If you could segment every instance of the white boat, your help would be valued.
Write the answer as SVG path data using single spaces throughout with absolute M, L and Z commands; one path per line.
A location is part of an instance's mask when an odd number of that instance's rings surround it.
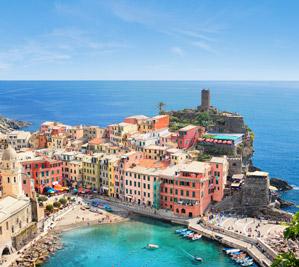
M 226 254 L 230 254 L 240 252 L 240 249 L 227 249 L 229 250 L 225 250 Z
M 202 235 L 198 234 L 195 234 L 192 238 L 193 241 L 201 239 Z
M 160 247 L 158 245 L 154 244 L 147 244 L 146 248 L 149 249 L 157 249 Z
M 244 261 L 241 265 L 241 266 L 245 267 L 253 265 L 253 261 Z

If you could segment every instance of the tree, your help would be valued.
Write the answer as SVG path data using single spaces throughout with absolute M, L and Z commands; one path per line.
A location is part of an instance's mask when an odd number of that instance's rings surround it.
M 64 198 L 60 198 L 59 201 L 63 206 L 67 203 L 67 200 Z
M 297 258 L 296 257 L 294 253 L 290 251 L 291 252 L 283 253 L 279 254 L 275 259 L 272 264 L 271 267 L 294 267 L 299 266 L 299 259 Z M 287 239 L 298 240 L 299 238 L 299 212 L 297 212 L 293 217 L 293 218 L 289 225 L 284 231 L 284 238 Z
M 53 203 L 53 206 L 56 208 L 60 208 L 61 204 L 58 200 L 58 203 L 57 201 Z
M 51 212 L 49 213 L 53 212 L 54 207 L 53 206 L 52 204 L 48 204 L 46 207 L 46 211 Z
M 286 252 L 288 253 L 283 253 L 278 255 L 273 262 L 271 266 L 272 267 L 295 267 L 299 266 L 299 259 L 297 259 L 294 254 L 295 253 L 290 252 Z
M 164 112 L 164 108 L 166 104 L 163 102 L 159 102 L 158 104 L 159 114 L 162 114 Z
M 293 217 L 292 221 L 291 222 L 288 227 L 284 230 L 284 236 L 286 239 L 290 239 L 294 240 L 299 239 L 299 212 L 297 212 Z

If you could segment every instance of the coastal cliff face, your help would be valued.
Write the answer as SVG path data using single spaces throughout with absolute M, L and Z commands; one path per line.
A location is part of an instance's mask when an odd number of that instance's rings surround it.
M 16 130 L 18 130 L 26 127 L 30 125 L 30 123 L 28 122 L 16 120 L 10 119 L 1 115 L 0 116 L 0 133 L 6 134 L 11 131 Z

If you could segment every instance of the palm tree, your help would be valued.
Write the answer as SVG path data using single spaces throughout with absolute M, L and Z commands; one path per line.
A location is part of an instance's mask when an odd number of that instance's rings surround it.
M 165 105 L 167 105 L 163 102 L 159 102 L 158 104 L 159 114 L 163 113 Z

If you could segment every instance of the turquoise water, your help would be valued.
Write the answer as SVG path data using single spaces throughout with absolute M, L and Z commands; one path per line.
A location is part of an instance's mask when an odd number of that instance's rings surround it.
M 155 267 L 168 266 L 185 267 L 198 266 L 221 267 L 233 266 L 233 262 L 223 253 L 220 246 L 215 243 L 203 239 L 196 241 L 189 241 L 178 236 L 173 232 L 180 227 L 164 223 L 142 218 L 137 221 L 131 221 L 118 224 L 97 226 L 97 227 L 84 228 L 64 233 L 63 238 L 65 249 L 58 251 L 56 255 L 49 260 L 43 267 L 125 267 Z M 203 258 L 203 263 L 194 262 L 184 251 Z M 143 248 L 148 243 L 158 244 L 160 248 L 156 250 L 147 250 Z

